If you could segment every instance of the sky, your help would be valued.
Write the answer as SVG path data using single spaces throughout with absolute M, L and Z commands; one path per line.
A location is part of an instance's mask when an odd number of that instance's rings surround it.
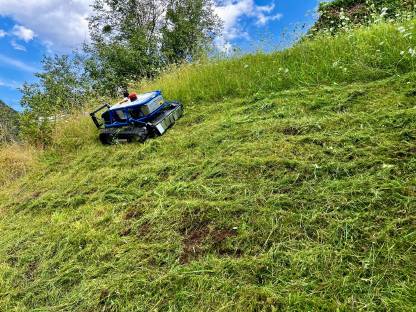
M 18 89 L 24 82 L 33 82 L 37 80 L 33 74 L 40 71 L 42 56 L 47 55 L 69 53 L 89 40 L 87 18 L 91 10 L 90 6 L 93 0 L 0 0 L 0 99 L 16 110 L 21 110 L 19 103 L 21 95 Z M 291 44 L 299 33 L 308 29 L 313 23 L 316 17 L 316 9 L 320 0 L 215 0 L 216 5 L 215 12 L 223 22 L 223 31 L 221 36 L 215 39 L 214 43 L 218 51 L 226 54 L 235 53 L 248 53 L 259 49 L 269 51 L 283 48 Z

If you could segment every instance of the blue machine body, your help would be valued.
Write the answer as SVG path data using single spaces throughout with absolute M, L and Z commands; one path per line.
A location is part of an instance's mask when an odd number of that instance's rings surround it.
M 131 113 L 132 109 L 133 110 L 141 111 L 139 110 L 144 107 L 157 98 L 162 96 L 162 92 L 158 90 L 144 94 L 137 100 L 126 105 L 116 105 L 112 107 L 104 114 L 108 113 L 108 117 L 104 124 L 104 128 L 114 128 L 125 127 L 125 126 L 142 124 L 144 125 L 171 105 L 171 103 L 167 102 L 162 99 L 163 103 L 158 108 L 146 115 L 133 117 Z M 121 113 L 125 118 L 119 118 Z
M 162 135 L 183 115 L 183 107 L 181 103 L 177 102 L 169 102 L 164 100 L 161 91 L 154 91 L 138 95 L 135 101 L 125 100 L 112 106 L 105 104 L 90 114 L 93 121 L 96 126 L 100 131 L 100 139 L 103 144 L 113 144 L 116 140 L 138 141 L 143 142 L 149 137 L 157 135 Z M 97 114 L 104 110 L 99 119 Z

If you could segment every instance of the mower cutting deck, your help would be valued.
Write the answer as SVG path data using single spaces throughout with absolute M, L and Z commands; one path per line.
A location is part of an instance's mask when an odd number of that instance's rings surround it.
M 155 91 L 139 95 L 135 101 L 117 104 L 113 106 L 106 104 L 90 114 L 93 121 L 96 126 L 100 131 L 99 139 L 104 144 L 113 144 L 121 141 L 134 142 L 144 142 L 147 138 L 164 134 L 168 128 L 172 126 L 183 114 L 183 107 L 181 103 L 165 101 L 160 91 Z M 97 117 L 98 112 L 105 110 L 101 115 L 101 119 Z

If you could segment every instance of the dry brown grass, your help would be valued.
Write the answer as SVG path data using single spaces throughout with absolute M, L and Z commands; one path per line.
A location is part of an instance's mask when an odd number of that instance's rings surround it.
M 50 144 L 58 151 L 65 153 L 69 151 L 79 150 L 83 146 L 91 144 L 96 141 L 98 133 L 87 112 L 75 112 L 72 114 L 67 116 L 62 120 L 58 121 L 53 131 Z
M 5 185 L 18 178 L 26 174 L 30 168 L 32 168 L 36 163 L 36 154 L 39 153 L 35 148 L 27 145 L 13 144 L 9 144 L 0 146 L 0 186 Z

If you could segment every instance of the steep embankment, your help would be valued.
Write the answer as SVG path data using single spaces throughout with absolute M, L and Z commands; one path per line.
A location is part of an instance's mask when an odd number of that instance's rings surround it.
M 42 154 L 37 168 L 0 191 L 0 304 L 1 310 L 96 311 L 206 310 L 245 311 L 271 308 L 292 310 L 412 310 L 416 302 L 415 198 L 416 194 L 416 83 L 412 57 L 400 55 L 402 42 L 395 27 L 381 25 L 355 34 L 368 49 L 368 55 L 348 57 L 336 42 L 353 40 L 351 35 L 326 40 L 325 51 L 340 51 L 334 58 L 321 58 L 311 52 L 312 43 L 272 56 L 256 56 L 210 64 L 186 67 L 166 75 L 149 87 L 162 86 L 169 97 L 185 99 L 186 115 L 164 136 L 139 145 L 100 146 L 92 123 L 85 116 L 60 126 L 51 149 Z M 382 40 L 387 48 L 375 57 L 372 50 Z M 256 73 L 255 65 L 276 76 Z M 230 98 L 210 103 L 225 96 Z

